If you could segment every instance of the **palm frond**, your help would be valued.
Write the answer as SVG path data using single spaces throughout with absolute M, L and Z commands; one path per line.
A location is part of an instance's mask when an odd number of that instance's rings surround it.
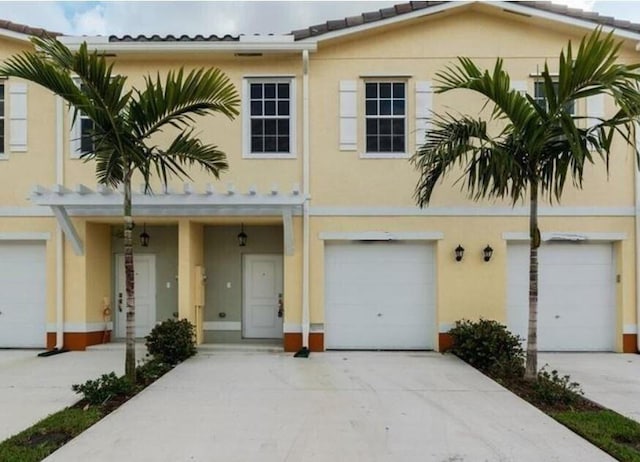
M 180 129 L 188 128 L 194 121 L 194 116 L 201 116 L 209 114 L 220 113 L 232 119 L 239 114 L 238 108 L 240 100 L 234 85 L 225 74 L 217 68 L 193 70 L 185 76 L 183 69 L 169 72 L 163 84 L 159 75 L 154 79 L 146 77 L 144 90 L 136 92 L 136 98 L 130 103 L 129 116 L 131 126 L 138 137 L 142 139 L 147 138 L 161 130 L 166 126 L 170 126 Z

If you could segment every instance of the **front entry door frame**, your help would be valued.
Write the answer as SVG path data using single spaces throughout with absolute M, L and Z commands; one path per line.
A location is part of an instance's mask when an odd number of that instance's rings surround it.
M 152 254 L 136 254 L 134 258 L 135 284 L 135 298 L 136 338 L 141 338 L 149 334 L 156 322 L 156 276 L 156 256 Z M 124 254 L 116 254 L 115 263 L 115 321 L 115 338 L 126 338 L 126 296 L 124 258 Z M 119 301 L 120 293 L 122 294 L 122 300 L 121 307 Z
M 283 332 L 283 321 L 284 315 L 277 316 L 283 302 L 283 254 L 245 254 L 242 261 L 243 283 L 242 312 L 242 333 L 244 338 L 282 338 Z

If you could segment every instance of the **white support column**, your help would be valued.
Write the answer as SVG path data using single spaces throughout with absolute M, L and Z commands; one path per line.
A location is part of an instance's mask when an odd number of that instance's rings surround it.
M 293 234 L 292 214 L 290 208 L 282 211 L 284 238 L 284 251 L 286 256 L 294 256 L 295 248 Z

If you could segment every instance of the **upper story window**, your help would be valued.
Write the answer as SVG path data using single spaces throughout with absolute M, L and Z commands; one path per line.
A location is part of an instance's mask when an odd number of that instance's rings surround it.
M 92 139 L 92 134 L 94 127 L 94 122 L 81 111 L 78 111 L 72 127 L 70 137 L 70 153 L 72 158 L 78 158 L 83 154 L 93 151 L 94 147 Z M 82 89 L 84 89 L 79 80 L 76 80 L 76 84 Z M 73 116 L 73 108 L 71 111 Z
M 547 100 L 545 94 L 545 87 L 543 81 L 534 81 L 534 99 L 540 106 L 546 108 L 548 111 L 548 107 Z M 568 112 L 573 115 L 575 115 L 575 105 L 572 101 L 567 107 Z M 559 85 L 557 81 L 553 83 L 555 93 L 557 93 Z
M 0 156 L 6 152 L 5 139 L 5 85 L 0 82 Z
M 406 113 L 406 82 L 391 81 L 384 82 L 365 82 L 365 119 L 366 141 L 366 153 L 377 153 L 402 154 L 406 153 L 406 126 L 407 122 Z
M 79 112 L 78 116 L 80 123 L 80 150 L 82 154 L 93 151 L 94 147 L 93 142 L 91 136 L 94 126 L 94 122 L 90 119 L 83 113 Z
M 256 158 L 278 158 L 295 157 L 295 125 L 294 106 L 295 93 L 294 82 L 292 78 L 249 78 L 244 81 L 244 151 L 245 157 Z

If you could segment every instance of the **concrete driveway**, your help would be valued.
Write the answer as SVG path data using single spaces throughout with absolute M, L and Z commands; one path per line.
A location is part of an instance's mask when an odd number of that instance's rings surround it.
M 307 359 L 299 359 L 285 353 L 206 350 L 179 366 L 126 404 L 49 457 L 47 461 L 89 460 L 94 461 L 132 460 L 139 461 L 326 461 L 449 461 L 609 461 L 613 459 L 515 396 L 452 356 L 429 353 L 334 352 L 313 354 Z
M 48 357 L 38 357 L 39 350 L 0 350 L 0 442 L 32 425 L 43 418 L 76 402 L 80 397 L 71 390 L 71 384 L 81 383 L 112 371 L 122 375 L 124 368 L 124 357 L 123 347 L 100 349 L 83 352 L 70 352 Z
M 550 365 L 549 369 L 556 369 L 561 375 L 569 374 L 573 381 L 580 383 L 586 397 L 621 414 L 640 422 L 640 355 L 634 354 L 600 353 L 541 353 L 538 359 L 538 364 L 541 368 L 546 362 Z

